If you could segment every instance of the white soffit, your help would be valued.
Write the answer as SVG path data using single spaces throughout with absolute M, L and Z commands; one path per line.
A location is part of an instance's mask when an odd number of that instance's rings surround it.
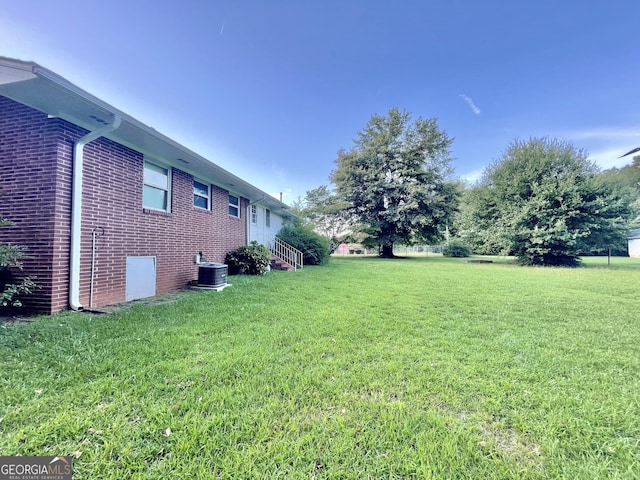
M 9 59 L 0 58 L 0 85 L 22 81 L 36 78 L 36 75 L 32 72 L 33 64 L 22 62 L 16 62 Z

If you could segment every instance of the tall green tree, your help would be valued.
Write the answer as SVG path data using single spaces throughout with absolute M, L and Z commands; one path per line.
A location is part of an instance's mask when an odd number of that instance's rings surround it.
M 410 113 L 394 108 L 385 116 L 374 114 L 364 129 L 360 131 L 350 150 L 340 150 L 335 161 L 336 167 L 331 176 L 338 195 L 347 205 L 346 211 L 360 224 L 361 228 L 381 248 L 381 256 L 392 257 L 394 243 L 428 242 L 441 237 L 442 232 L 456 209 L 457 193 L 455 185 L 446 178 L 451 172 L 449 150 L 453 140 L 439 127 L 436 118 L 426 119 L 419 118 L 412 122 Z
M 631 228 L 637 228 L 640 224 L 640 156 L 634 156 L 631 163 L 619 168 L 612 168 L 604 171 L 598 176 L 602 181 L 608 184 L 615 189 L 622 195 L 630 196 L 633 200 L 633 206 L 636 213 L 636 217 Z M 613 248 L 619 253 L 627 253 L 627 243 L 626 238 L 620 242 Z
M 498 252 L 485 253 L 513 253 L 521 263 L 532 265 L 559 265 L 574 266 L 578 264 L 580 253 L 600 249 L 625 235 L 633 216 L 632 199 L 598 179 L 598 167 L 588 160 L 586 153 L 565 142 L 544 138 L 533 138 L 526 142 L 515 141 L 507 149 L 501 159 L 486 169 L 480 182 L 465 198 L 465 224 L 461 229 L 466 240 L 477 244 L 478 240 Z
M 505 219 L 499 214 L 497 202 L 493 197 L 493 191 L 489 186 L 482 183 L 466 189 L 461 197 L 459 211 L 454 220 L 454 228 L 457 237 L 465 241 L 472 249 L 474 253 L 484 255 L 512 255 L 512 242 L 510 238 L 509 229 Z
M 348 221 L 345 211 L 346 205 L 326 184 L 306 192 L 304 202 L 300 202 L 299 215 L 308 221 L 316 232 L 328 239 L 330 243 L 330 251 L 332 252 L 336 249 L 340 242 L 344 241 L 350 232 Z
M 602 171 L 600 175 L 606 182 L 611 183 L 619 187 L 627 187 L 633 189 L 636 194 L 640 195 L 640 156 L 634 156 L 631 163 L 620 168 L 613 167 L 613 168 Z

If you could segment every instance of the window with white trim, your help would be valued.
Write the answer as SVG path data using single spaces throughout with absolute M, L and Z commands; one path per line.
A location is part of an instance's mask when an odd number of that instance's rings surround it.
M 240 198 L 236 196 L 230 194 L 229 197 L 229 215 L 235 217 L 239 218 L 240 216 Z
M 209 210 L 210 206 L 210 189 L 209 185 L 194 179 L 193 181 L 194 195 L 194 206 L 200 208 Z
M 143 207 L 168 212 L 170 207 L 170 188 L 169 169 L 146 161 L 145 160 L 144 165 L 143 180 L 144 184 L 143 189 Z
M 255 205 L 251 205 L 250 212 L 251 210 L 251 222 L 252 224 L 256 224 L 257 222 L 257 206 Z
M 265 209 L 265 224 L 267 228 L 270 228 L 270 211 L 269 209 Z

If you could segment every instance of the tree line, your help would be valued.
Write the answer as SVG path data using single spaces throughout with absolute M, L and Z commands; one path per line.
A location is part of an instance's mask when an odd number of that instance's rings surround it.
M 393 244 L 436 244 L 450 238 L 466 243 L 474 253 L 492 255 L 514 255 L 521 264 L 576 266 L 581 255 L 612 251 L 626 255 L 626 238 L 630 230 L 640 225 L 640 156 L 635 157 L 629 166 L 602 171 L 589 159 L 586 152 L 565 141 L 545 137 L 513 141 L 498 160 L 486 167 L 479 181 L 471 186 L 452 178 L 450 147 L 453 141 L 434 118 L 412 120 L 410 113 L 393 108 L 385 115 L 374 114 L 349 147 L 338 151 L 329 185 L 322 185 L 307 192 L 304 199 L 298 199 L 293 206 L 298 215 L 331 241 L 332 249 L 344 241 L 377 247 L 381 257 L 393 257 Z

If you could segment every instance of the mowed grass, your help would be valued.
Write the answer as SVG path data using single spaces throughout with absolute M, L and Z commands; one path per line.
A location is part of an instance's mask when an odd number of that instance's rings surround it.
M 640 477 L 640 261 L 629 259 L 589 260 L 579 269 L 517 267 L 506 262 L 475 264 L 433 256 L 407 259 L 334 258 L 328 266 L 307 268 L 295 273 L 274 272 L 262 277 L 231 277 L 232 286 L 221 292 L 186 291 L 174 302 L 132 305 L 110 315 L 68 313 L 0 327 L 0 455 L 74 455 L 74 478 L 204 478 L 255 479 L 270 478 L 383 479 L 396 478 L 473 479 L 524 478 L 611 479 Z

